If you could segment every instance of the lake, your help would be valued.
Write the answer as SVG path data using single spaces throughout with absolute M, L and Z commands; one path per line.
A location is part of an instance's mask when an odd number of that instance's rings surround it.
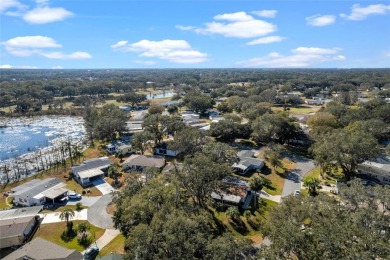
M 35 152 L 41 149 L 55 145 L 59 141 L 65 138 L 75 142 L 84 138 L 85 132 L 83 119 L 81 117 L 59 116 L 41 116 L 43 117 L 23 118 L 0 118 L 0 124 L 3 128 L 0 128 L 0 162 Z

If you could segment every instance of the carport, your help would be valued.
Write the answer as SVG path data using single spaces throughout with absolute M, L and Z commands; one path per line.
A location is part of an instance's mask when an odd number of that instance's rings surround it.
M 48 199 L 52 201 L 53 205 L 55 200 L 55 199 L 66 196 L 69 190 L 67 188 L 63 187 L 59 187 L 59 188 L 52 189 L 44 192 L 42 194 L 43 197 L 45 197 L 46 202 Z
M 86 185 L 90 184 L 93 181 L 98 179 L 102 179 L 104 175 L 104 172 L 101 170 L 97 168 L 93 168 L 95 169 L 91 169 L 78 172 L 78 176 L 80 177 L 80 181 L 82 185 Z

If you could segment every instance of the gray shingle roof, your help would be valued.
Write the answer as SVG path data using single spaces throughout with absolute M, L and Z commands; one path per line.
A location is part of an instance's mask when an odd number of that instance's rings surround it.
M 25 217 L 18 218 L 12 219 L 0 220 L 0 230 L 1 238 L 5 238 L 18 236 L 23 234 L 23 232 L 27 227 L 31 221 L 36 216 L 27 216 Z
M 102 158 L 97 158 L 91 159 L 84 161 L 81 165 L 72 167 L 72 169 L 74 172 L 78 172 L 85 171 L 92 169 L 103 169 L 109 167 L 113 162 L 107 157 L 100 157 Z
M 164 166 L 165 164 L 165 158 L 147 156 L 143 155 L 138 155 L 134 154 L 136 155 L 131 155 L 124 163 L 124 165 L 129 164 L 136 166 L 145 167 L 153 167 L 160 168 Z
M 47 178 L 49 179 L 39 180 L 34 180 L 26 183 L 16 188 L 18 189 L 13 189 L 10 191 L 16 191 L 11 195 L 14 196 L 20 196 L 27 197 L 25 196 L 33 197 L 59 184 L 63 183 L 63 182 L 56 178 Z
M 84 258 L 81 253 L 74 250 L 67 249 L 58 245 L 38 237 L 26 244 L 9 255 L 2 259 L 9 260 L 22 259 L 26 257 L 36 260 L 50 260 L 48 259 L 55 260 L 80 260 Z
M 32 206 L 34 207 L 29 207 L 13 209 L 0 211 L 0 220 L 12 219 L 30 216 L 34 216 L 36 215 L 42 210 L 43 206 Z

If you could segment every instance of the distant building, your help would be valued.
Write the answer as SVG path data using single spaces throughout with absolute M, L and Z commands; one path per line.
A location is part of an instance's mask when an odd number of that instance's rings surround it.
M 49 260 L 47 259 L 54 260 L 79 260 L 83 259 L 83 255 L 79 252 L 75 250 L 68 249 L 48 241 L 39 237 L 24 245 L 12 253 L 6 256 L 3 260 Z
M 36 233 L 36 229 L 39 225 L 39 217 L 37 214 L 42 210 L 43 206 L 36 206 L 34 207 L 13 209 L 9 210 L 0 211 L 0 249 L 15 246 L 19 246 Z M 8 258 L 11 259 L 18 259 L 16 258 Z
M 252 171 L 261 170 L 261 169 L 264 165 L 264 160 L 258 158 L 254 158 L 254 152 L 249 150 L 244 150 L 240 151 L 236 154 L 239 160 L 239 162 L 238 163 L 234 163 L 232 166 L 236 173 L 244 175 L 249 172 Z
M 113 164 L 113 162 L 107 157 L 100 157 L 102 158 L 97 158 L 91 159 L 84 161 L 81 165 L 75 166 L 72 167 L 72 172 L 77 182 L 79 182 L 82 186 L 86 186 L 91 184 L 91 182 L 97 179 L 102 179 L 104 176 L 104 171 L 108 169 L 111 164 Z
M 13 199 L 13 203 L 16 205 L 27 206 L 42 205 L 45 203 L 53 203 L 57 200 L 61 200 L 61 199 L 66 197 L 68 190 L 65 183 L 56 178 L 49 178 L 43 180 L 35 179 L 11 189 Z
M 127 158 L 123 164 L 123 169 L 126 170 L 135 169 L 133 170 L 141 171 L 145 168 L 157 168 L 161 169 L 165 164 L 165 160 L 163 157 L 149 156 L 134 154 Z

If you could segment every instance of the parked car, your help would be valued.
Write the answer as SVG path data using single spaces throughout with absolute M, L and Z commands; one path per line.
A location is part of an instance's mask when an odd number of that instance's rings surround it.
M 69 193 L 68 194 L 68 198 L 71 199 L 81 199 L 81 195 L 77 193 L 73 192 Z
M 295 190 L 293 195 L 296 196 L 297 196 L 301 195 L 301 191 L 299 190 Z
M 99 248 L 96 246 L 94 246 L 89 248 L 85 251 L 84 256 L 84 260 L 91 260 L 96 258 L 96 257 L 99 253 Z

